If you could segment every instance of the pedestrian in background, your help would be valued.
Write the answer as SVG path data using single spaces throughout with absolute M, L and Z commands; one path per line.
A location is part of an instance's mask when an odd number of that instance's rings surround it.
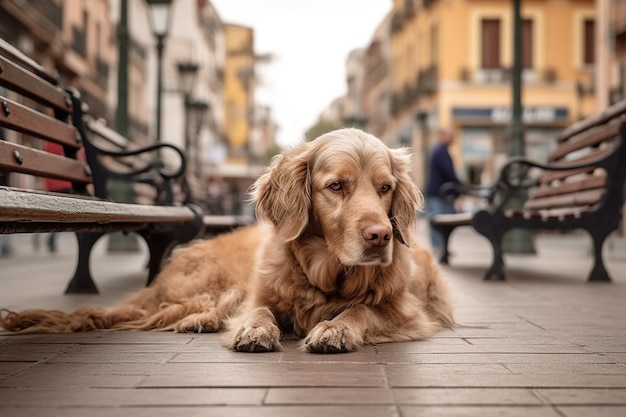
M 450 182 L 460 184 L 461 183 L 455 171 L 452 159 L 449 152 L 449 146 L 454 142 L 454 133 L 452 129 L 447 128 L 438 130 L 438 142 L 431 151 L 429 162 L 429 166 L 425 200 L 426 204 L 427 214 L 429 218 L 437 214 L 447 214 L 456 212 L 454 199 L 459 196 L 452 193 L 445 196 L 441 195 L 441 188 L 443 184 Z M 443 245 L 443 236 L 430 225 L 430 238 L 433 251 L 440 251 Z

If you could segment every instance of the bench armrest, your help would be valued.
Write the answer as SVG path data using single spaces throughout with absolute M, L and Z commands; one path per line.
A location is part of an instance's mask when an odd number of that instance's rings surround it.
M 496 191 L 496 184 L 482 185 L 478 185 L 460 184 L 452 182 L 447 182 L 442 185 L 439 191 L 441 196 L 448 199 L 452 197 L 456 198 L 458 196 L 471 196 L 491 202 Z
M 128 151 L 115 151 L 102 148 L 91 142 L 90 145 L 98 155 L 109 156 L 113 158 L 120 158 L 134 156 L 138 156 L 147 153 L 154 153 L 154 157 L 148 161 L 143 166 L 126 171 L 120 172 L 105 167 L 113 177 L 123 179 L 135 179 L 143 174 L 151 172 L 155 172 L 164 179 L 175 179 L 185 172 L 187 162 L 185 153 L 178 147 L 172 144 L 167 143 L 163 143 L 151 145 L 142 148 L 138 148 Z M 174 170 L 168 169 L 162 161 L 157 155 L 164 149 L 171 149 L 177 154 L 179 161 Z
M 118 134 L 103 126 L 94 128 L 94 121 L 87 115 L 79 91 L 73 88 L 68 88 L 72 101 L 72 120 L 83 142 L 87 161 L 92 172 L 95 195 L 100 198 L 108 199 L 107 186 L 108 180 L 115 179 L 127 182 L 148 184 L 154 188 L 157 196 L 156 204 L 173 204 L 173 183 L 183 178 L 187 164 L 187 158 L 183 150 L 171 143 L 158 143 L 147 146 L 130 149 L 125 149 L 126 145 L 118 143 L 113 150 L 100 146 L 94 138 L 103 134 L 97 130 L 109 131 L 103 136 L 114 136 Z M 121 162 L 124 168 L 116 169 L 103 161 L 103 157 L 108 157 L 114 160 L 122 158 L 137 157 L 148 154 L 145 160 L 134 158 L 135 162 L 139 161 L 136 165 L 130 166 Z M 165 150 L 175 153 L 176 157 L 170 168 L 164 164 L 160 154 Z
M 514 196 L 522 196 L 522 200 L 526 201 L 528 189 L 541 185 L 541 176 L 548 172 L 568 171 L 590 169 L 596 167 L 604 167 L 606 170 L 609 159 L 615 156 L 615 152 L 609 151 L 592 160 L 576 163 L 562 163 L 557 164 L 543 163 L 531 160 L 524 157 L 512 157 L 503 167 L 500 172 L 496 192 L 498 204 L 495 210 L 501 210 L 508 206 Z M 541 173 L 535 173 L 538 169 Z
M 596 159 L 577 164 L 573 163 L 553 164 L 542 163 L 522 157 L 513 157 L 505 164 L 500 173 L 499 182 L 508 188 L 517 189 L 525 189 L 534 186 L 538 184 L 538 177 L 530 177 L 529 174 L 532 168 L 536 168 L 545 171 L 565 171 L 596 167 L 602 167 L 604 163 L 612 154 L 611 152 Z

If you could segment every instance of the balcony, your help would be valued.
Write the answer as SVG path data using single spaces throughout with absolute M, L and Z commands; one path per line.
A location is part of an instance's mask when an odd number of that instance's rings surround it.
M 98 84 L 99 84 L 105 88 L 108 86 L 108 82 L 110 69 L 108 63 L 97 57 L 96 62 L 96 76 Z
M 57 4 L 54 0 L 27 0 L 26 3 L 31 7 L 37 11 L 41 16 L 47 20 L 59 31 L 61 31 L 63 26 L 63 10 L 62 5 Z
M 404 23 L 405 18 L 404 17 L 404 12 L 400 11 L 396 11 L 393 15 L 391 20 L 391 24 L 390 25 L 392 34 L 399 31 L 402 27 Z
M 512 70 L 509 68 L 482 68 L 472 70 L 468 68 L 462 68 L 459 72 L 459 80 L 466 83 L 494 85 L 511 83 L 512 79 Z M 522 69 L 522 81 L 527 84 L 545 83 L 550 84 L 555 82 L 559 79 L 555 68 L 548 68 L 540 69 L 532 68 L 532 69 Z
M 72 29 L 72 47 L 80 56 L 85 57 L 87 56 L 86 38 L 86 34 L 84 29 L 73 26 Z
M 417 95 L 420 96 L 434 93 L 437 89 L 437 85 L 438 73 L 436 65 L 432 65 L 428 67 L 419 71 L 417 77 Z

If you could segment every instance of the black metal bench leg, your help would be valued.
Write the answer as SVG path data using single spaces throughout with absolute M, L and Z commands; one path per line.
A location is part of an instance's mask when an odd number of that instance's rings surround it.
M 484 236 L 488 239 L 492 246 L 493 253 L 492 264 L 485 274 L 483 280 L 502 281 L 506 279 L 504 271 L 503 253 L 502 248 L 502 240 L 506 229 L 499 224 L 494 224 L 493 217 L 491 214 L 484 211 L 476 213 L 472 220 L 472 224 L 476 231 Z
M 443 244 L 442 251 L 439 257 L 439 263 L 443 265 L 449 265 L 449 259 L 450 255 L 449 248 L 449 239 L 451 234 L 456 227 L 457 226 L 443 226 L 439 225 L 434 228 L 442 235 Z
M 149 251 L 149 261 L 148 265 L 149 269 L 149 273 L 146 286 L 150 285 L 161 270 L 165 258 L 170 254 L 171 250 L 175 245 L 177 243 L 171 233 L 165 233 L 161 234 L 152 234 L 143 236 L 147 244 Z
M 65 294 L 98 294 L 99 292 L 91 274 L 90 267 L 90 257 L 95 243 L 105 234 L 101 232 L 90 232 L 88 233 L 76 233 L 78 244 L 78 259 L 75 272 L 66 289 Z
M 588 230 L 588 233 L 591 235 L 594 247 L 594 264 L 587 281 L 602 282 L 611 282 L 611 278 L 607 271 L 603 261 L 602 250 L 604 242 L 610 233 L 610 231 L 596 230 Z
M 493 254 L 492 264 L 484 276 L 484 280 L 499 281 L 504 281 L 506 278 L 504 272 L 504 267 L 502 247 L 502 236 L 497 236 L 488 237 L 492 246 Z

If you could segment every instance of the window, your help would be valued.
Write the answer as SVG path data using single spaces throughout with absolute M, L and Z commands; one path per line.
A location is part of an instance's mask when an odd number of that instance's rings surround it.
M 431 65 L 438 65 L 439 41 L 439 33 L 437 24 L 432 24 L 430 32 L 431 32 L 430 39 L 430 51 Z
M 487 69 L 497 69 L 501 67 L 500 58 L 500 19 L 483 19 L 481 22 L 481 67 Z
M 521 64 L 523 69 L 533 69 L 533 23 L 532 19 L 523 19 L 522 22 L 521 33 L 522 49 Z
M 585 19 L 583 25 L 583 64 L 593 64 L 595 61 L 595 21 L 592 19 Z

